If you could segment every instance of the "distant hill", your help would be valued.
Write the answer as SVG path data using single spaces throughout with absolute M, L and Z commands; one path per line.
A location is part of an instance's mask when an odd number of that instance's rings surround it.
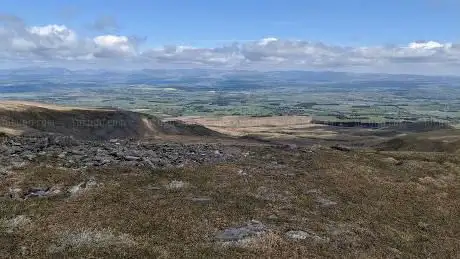
M 186 123 L 179 121 L 169 121 L 162 124 L 162 128 L 164 132 L 166 132 L 170 134 L 185 135 L 202 136 L 212 136 L 219 137 L 224 136 L 224 134 L 214 131 L 202 125 L 198 124 L 192 124 Z
M 73 136 L 79 139 L 97 140 L 103 140 L 115 138 L 132 138 L 136 139 L 166 135 L 212 136 L 216 136 L 220 134 L 202 126 L 187 125 L 180 122 L 162 122 L 156 117 L 140 113 L 124 110 L 104 108 L 92 108 L 68 107 L 29 102 L 7 101 L 5 102 L 0 102 L 0 132 L 9 135 L 35 135 L 45 133 L 53 133 Z
M 407 151 L 430 152 L 435 152 L 460 153 L 460 130 L 451 129 L 449 130 L 442 130 L 420 133 L 409 134 L 404 136 L 393 138 L 377 145 L 377 150 L 388 151 Z

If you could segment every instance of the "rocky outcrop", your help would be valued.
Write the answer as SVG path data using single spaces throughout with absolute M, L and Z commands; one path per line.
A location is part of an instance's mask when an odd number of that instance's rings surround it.
M 235 147 L 230 148 L 223 145 L 211 144 L 182 144 L 168 143 L 162 144 L 129 140 L 112 139 L 107 141 L 83 141 L 72 137 L 64 136 L 48 135 L 39 137 L 11 137 L 5 138 L 0 141 L 0 165 L 6 170 L 23 167 L 30 163 L 36 163 L 52 161 L 58 166 L 69 168 L 119 166 L 156 168 L 173 167 L 183 167 L 183 166 L 234 160 L 242 156 L 240 150 Z

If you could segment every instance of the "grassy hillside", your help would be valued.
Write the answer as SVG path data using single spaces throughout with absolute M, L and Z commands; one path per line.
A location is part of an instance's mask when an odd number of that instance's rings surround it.
M 439 131 L 433 131 L 425 133 L 411 134 L 391 139 L 382 143 L 378 145 L 378 149 L 382 150 L 393 151 L 408 151 L 431 152 L 437 152 L 458 153 L 460 150 L 460 130 L 441 130 Z
M 460 213 L 460 161 L 458 156 L 450 154 L 402 152 L 343 152 L 326 148 L 316 148 L 289 150 L 270 147 L 254 147 L 246 149 L 247 156 L 239 162 L 179 169 L 116 168 L 71 170 L 52 168 L 35 164 L 16 171 L 0 183 L 1 193 L 8 193 L 13 188 L 24 190 L 37 186 L 59 188 L 64 191 L 48 198 L 11 199 L 5 197 L 0 204 L 0 254 L 9 257 L 62 258 L 66 257 L 141 258 L 149 257 L 170 258 L 243 258 L 320 258 L 456 258 L 460 252 L 460 223 L 457 218 Z M 240 241 L 222 241 L 224 230 L 243 226 L 254 219 L 265 228 L 256 235 L 243 236 Z M 76 194 L 66 191 L 85 181 L 84 189 Z M 301 231 L 308 233 L 303 239 L 289 234 Z
M 114 138 L 132 138 L 137 139 L 165 135 L 213 136 L 220 136 L 222 135 L 200 125 L 188 125 L 175 121 L 164 123 L 154 116 L 129 111 L 114 109 L 79 108 L 47 105 L 34 103 L 5 102 L 0 104 L 0 131 L 4 134 L 28 135 L 42 133 L 56 133 L 66 135 L 71 135 L 78 139 L 101 140 L 106 140 Z
M 460 131 L 451 129 L 428 131 L 417 129 L 381 129 L 375 130 L 315 125 L 306 117 L 273 117 L 269 118 L 225 117 L 218 120 L 197 118 L 213 129 L 185 121 L 162 122 L 151 116 L 133 112 L 105 109 L 88 109 L 37 105 L 9 104 L 0 107 L 1 129 L 11 129 L 0 140 L 0 257 L 9 258 L 457 258 L 460 254 Z M 14 129 L 26 135 L 48 132 L 75 136 L 71 144 L 62 139 L 42 138 L 5 137 Z M 87 139 L 129 138 L 122 141 L 87 141 Z M 232 138 L 223 135 L 227 131 L 243 132 Z M 107 126 L 113 120 L 124 127 Z M 171 141 L 180 143 L 164 145 L 158 144 Z M 183 142 L 200 143 L 194 147 Z M 218 143 L 210 146 L 206 141 Z

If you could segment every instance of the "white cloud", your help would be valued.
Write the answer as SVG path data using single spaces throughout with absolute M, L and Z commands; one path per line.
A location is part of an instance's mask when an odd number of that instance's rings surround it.
M 73 30 L 63 25 L 27 26 L 17 18 L 11 17 L 0 17 L 0 57 L 3 61 L 28 60 L 32 62 L 57 62 L 65 67 L 68 61 L 96 64 L 121 64 L 125 67 L 129 67 L 130 63 L 146 67 L 180 64 L 192 67 L 200 66 L 265 69 L 283 69 L 287 68 L 302 69 L 325 69 L 351 71 L 397 72 L 442 73 L 453 71 L 460 67 L 460 44 L 433 41 L 416 41 L 400 46 L 369 46 L 353 47 L 330 45 L 324 43 L 301 40 L 286 40 L 275 38 L 265 38 L 260 40 L 236 42 L 232 44 L 208 48 L 188 46 L 177 46 L 171 45 L 140 50 L 138 45 L 140 41 L 133 37 L 107 34 L 90 37 L 79 35 Z M 115 58 L 118 62 L 108 62 Z
M 276 38 L 270 37 L 268 38 L 264 38 L 259 41 L 259 45 L 265 46 L 270 43 L 273 42 L 275 42 L 279 40 Z
M 75 41 L 76 39 L 76 33 L 65 26 L 63 25 L 48 25 L 44 26 L 34 26 L 26 29 L 32 34 L 37 35 L 43 37 L 55 37 L 63 42 L 68 42 Z
M 125 36 L 105 35 L 101 36 L 98 36 L 94 38 L 94 42 L 98 45 L 103 47 L 112 48 L 120 48 L 125 50 L 129 50 L 129 39 Z
M 445 46 L 444 45 L 438 42 L 433 41 L 430 41 L 426 42 L 413 42 L 409 44 L 409 48 L 414 49 L 424 49 L 424 50 L 441 48 Z
M 165 46 L 165 47 L 148 50 L 142 53 L 142 56 L 147 58 L 150 62 L 169 63 L 183 64 L 200 65 L 215 65 L 227 67 L 235 66 L 244 61 L 244 57 L 239 52 L 239 48 L 234 46 L 215 48 L 196 48 L 188 46 Z
M 97 49 L 93 56 L 97 57 L 101 57 L 100 58 L 104 57 L 106 58 L 115 57 L 132 56 L 137 54 L 135 47 L 128 37 L 124 36 L 110 35 L 104 35 L 100 36 L 96 36 L 93 40 L 96 45 Z
M 17 37 L 19 38 L 14 38 L 11 40 L 11 44 L 17 51 L 24 52 L 29 51 L 35 48 L 36 48 L 36 44 L 34 42 L 26 40 L 26 39 Z

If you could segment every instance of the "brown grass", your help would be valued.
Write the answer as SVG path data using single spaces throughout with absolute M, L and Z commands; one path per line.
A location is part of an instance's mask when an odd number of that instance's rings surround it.
M 297 133 L 296 129 L 300 129 L 304 133 L 310 132 L 315 135 L 324 134 L 331 134 L 331 132 L 321 132 L 324 130 L 322 129 L 315 128 L 316 125 L 311 123 L 311 117 L 303 116 L 285 116 L 263 117 L 234 116 L 206 117 L 189 116 L 173 118 L 171 119 L 182 121 L 186 123 L 197 124 L 203 125 L 215 131 L 232 136 L 242 136 L 250 134 L 264 135 L 264 133 L 269 133 L 270 135 L 278 137 L 295 133 Z
M 441 156 L 435 153 L 389 152 L 343 152 L 322 148 L 312 152 L 305 150 L 288 151 L 267 147 L 249 147 L 250 155 L 242 162 L 192 168 L 157 170 L 118 168 L 75 171 L 41 167 L 32 167 L 16 171 L 15 177 L 0 182 L 0 190 L 3 194 L 11 187 L 25 188 L 33 186 L 62 186 L 63 190 L 93 177 L 102 185 L 74 197 L 65 193 L 51 198 L 19 200 L 3 199 L 0 205 L 0 219 L 12 219 L 22 214 L 30 219 L 28 226 L 11 231 L 0 230 L 0 254 L 14 258 L 115 257 L 138 258 L 154 257 L 167 258 L 293 258 L 314 258 L 321 257 L 344 258 L 456 258 L 460 253 L 460 183 L 459 179 L 460 167 L 458 155 Z M 243 224 L 252 219 L 259 220 L 270 230 L 265 234 L 255 238 L 245 246 L 223 246 L 213 238 L 218 231 Z M 322 237 L 329 242 L 316 242 L 312 239 L 290 240 L 284 234 L 291 230 L 302 230 Z M 183 181 L 189 184 L 184 188 L 169 189 L 165 187 L 172 181 Z M 337 205 L 322 207 L 317 197 L 335 201 Z M 193 202 L 192 197 L 210 197 L 208 202 Z
M 25 111 L 31 108 L 43 108 L 58 111 L 84 110 L 89 111 L 103 110 L 108 111 L 112 111 L 109 109 L 97 109 L 89 107 L 77 107 L 65 106 L 35 102 L 27 101 L 1 101 L 0 104 L 0 109 L 4 110 L 19 111 Z

